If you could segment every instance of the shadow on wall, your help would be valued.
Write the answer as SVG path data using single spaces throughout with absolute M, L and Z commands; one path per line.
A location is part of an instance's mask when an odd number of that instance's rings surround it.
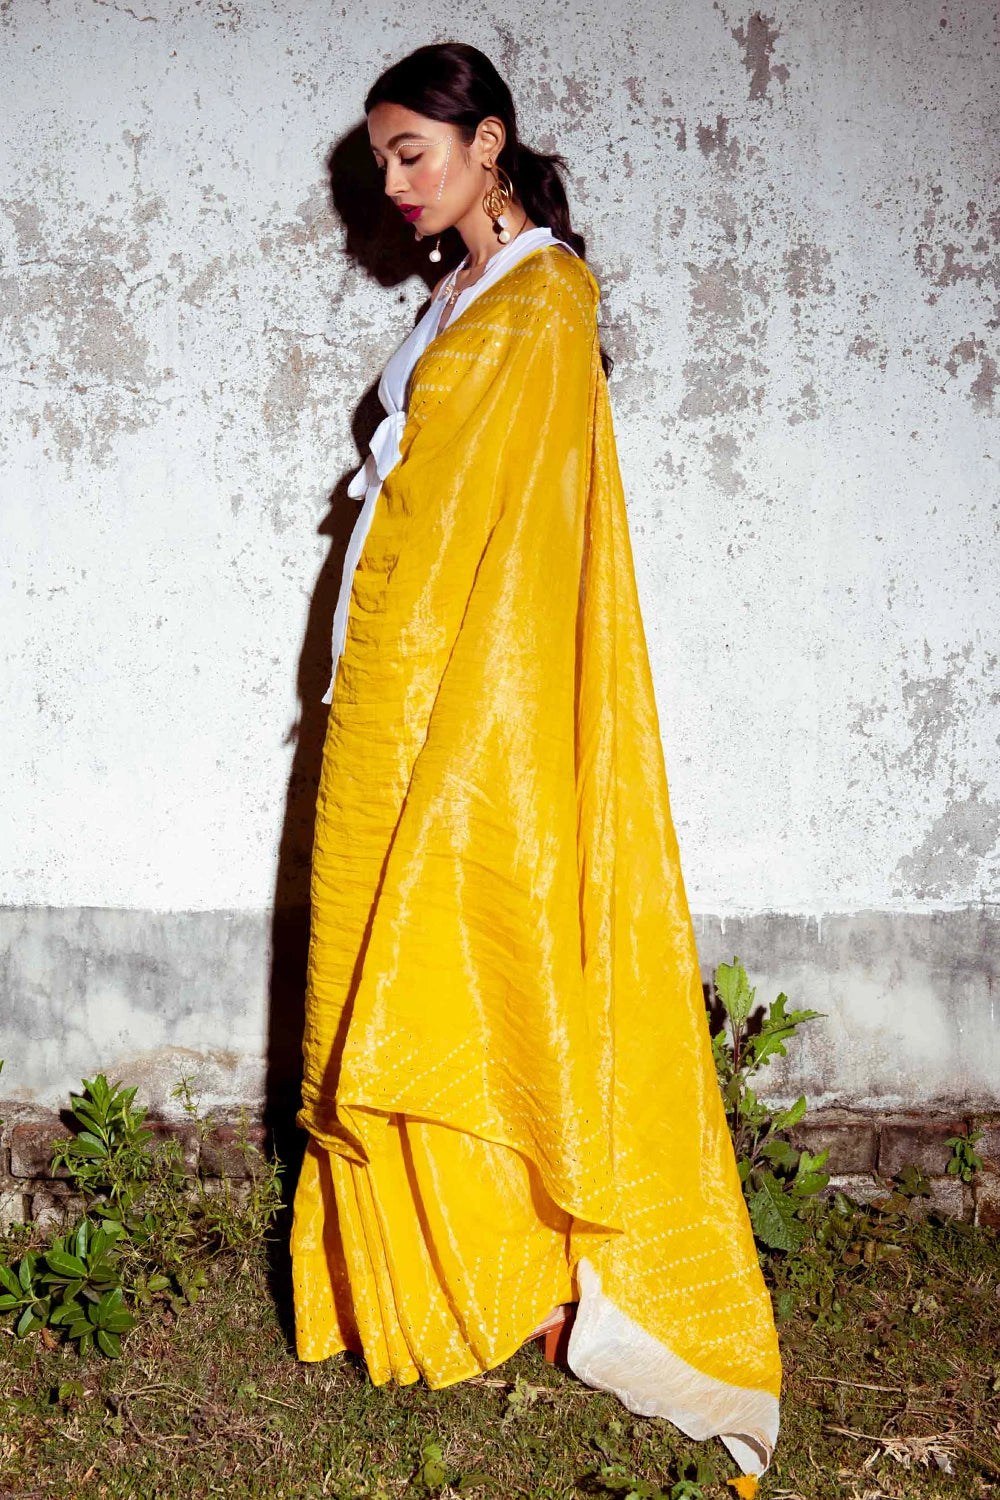
M 298 719 L 288 735 L 295 747 L 288 785 L 274 887 L 265 1102 L 265 1120 L 281 1159 L 287 1163 L 286 1185 L 289 1202 L 305 1141 L 294 1122 L 299 1096 L 305 979 L 309 930 L 309 881 L 315 805 L 328 709 L 321 701 L 329 683 L 332 618 L 339 590 L 346 546 L 360 507 L 346 492 L 353 468 L 336 482 L 318 532 L 330 539 L 330 550 L 316 580 L 297 668 Z M 327 168 L 333 208 L 346 229 L 345 253 L 361 271 L 385 288 L 395 287 L 418 274 L 431 289 L 438 275 L 459 261 L 465 249 L 454 230 L 442 239 L 442 263 L 433 266 L 386 198 L 363 123 L 339 140 L 328 155 Z M 358 465 L 383 414 L 377 395 L 377 381 L 363 394 L 352 419 L 352 433 L 358 448 Z M 352 338 L 348 321 L 343 337 Z

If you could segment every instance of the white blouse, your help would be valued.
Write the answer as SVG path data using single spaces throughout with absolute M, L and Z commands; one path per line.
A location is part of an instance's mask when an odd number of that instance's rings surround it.
M 345 551 L 342 579 L 333 619 L 332 642 L 332 680 L 322 702 L 332 702 L 333 682 L 346 638 L 348 615 L 355 571 L 373 519 L 382 483 L 401 458 L 400 445 L 407 418 L 408 385 L 414 365 L 438 332 L 444 303 L 457 275 L 467 264 L 466 254 L 414 328 L 389 359 L 378 386 L 378 397 L 387 414 L 371 438 L 369 455 L 350 481 L 347 494 L 353 498 L 365 497 Z M 458 295 L 446 327 L 476 298 L 529 253 L 548 244 L 562 244 L 572 251 L 573 247 L 554 236 L 549 228 L 542 226 L 520 233 L 491 257 L 482 276 Z

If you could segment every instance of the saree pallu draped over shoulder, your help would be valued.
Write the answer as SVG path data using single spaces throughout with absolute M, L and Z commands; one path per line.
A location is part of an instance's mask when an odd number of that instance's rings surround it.
M 292 1248 L 298 1355 L 317 1361 L 348 1347 L 363 1352 L 372 1378 L 445 1386 L 503 1362 L 558 1302 L 579 1302 L 567 1359 L 584 1382 L 615 1392 L 633 1412 L 667 1417 L 695 1439 L 719 1434 L 748 1473 L 767 1466 L 777 1433 L 780 1366 L 770 1302 L 759 1268 L 713 1065 L 693 930 L 684 892 L 596 323 L 597 287 L 586 265 L 556 245 L 530 253 L 434 338 L 414 368 L 400 461 L 386 479 L 354 578 L 346 642 L 334 684 L 317 807 L 301 1123 L 311 1135 L 295 1200 Z

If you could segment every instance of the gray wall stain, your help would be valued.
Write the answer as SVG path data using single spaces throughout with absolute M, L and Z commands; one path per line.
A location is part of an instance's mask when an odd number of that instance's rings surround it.
M 935 820 L 913 852 L 899 860 L 896 868 L 904 889 L 919 899 L 946 898 L 989 871 L 990 889 L 1000 873 L 1000 802 L 981 798 L 983 787 L 979 786 L 967 796 L 950 804 Z
M 778 1061 L 770 1070 L 768 1097 L 791 1099 L 805 1091 L 812 1107 L 839 1105 L 859 1109 L 938 1108 L 993 1109 L 1000 1094 L 1000 1035 L 994 1014 L 1000 944 L 1000 907 L 971 905 L 963 909 L 923 913 L 862 911 L 810 917 L 781 913 L 694 918 L 703 972 L 737 954 L 745 963 L 761 1005 L 783 990 L 791 1003 L 822 1011 L 825 1019 L 804 1026 L 787 1061 Z
M 709 471 L 713 482 L 721 491 L 733 495 L 746 488 L 746 479 L 737 466 L 739 455 L 739 448 L 736 439 L 730 434 L 716 434 L 708 440 L 706 447 L 710 457 Z
M 50 1107 L 65 1106 L 68 1091 L 98 1070 L 142 1089 L 143 1101 L 156 1111 L 177 1112 L 170 1090 L 186 1074 L 207 1109 L 262 1102 L 264 1082 L 270 919 L 266 912 L 146 912 L 107 909 L 0 909 L 0 1054 L 6 1058 L 0 1097 Z M 804 1028 L 788 1059 L 769 1069 L 769 1098 L 793 1097 L 805 1089 L 813 1106 L 996 1108 L 1000 1103 L 1000 1034 L 992 1017 L 1000 949 L 1000 907 L 970 907 L 954 911 L 829 913 L 821 918 L 769 912 L 730 916 L 696 912 L 693 918 L 704 983 L 710 981 L 716 964 L 740 956 L 764 1006 L 782 989 L 794 1005 L 822 1011 L 825 1018 Z M 296 1036 L 272 1063 L 271 1087 L 295 1097 L 299 1056 Z
M 678 414 L 686 420 L 736 414 L 754 405 L 759 410 L 763 394 L 760 379 L 766 371 L 754 352 L 763 347 L 762 333 L 766 325 L 766 291 L 762 297 L 754 274 L 729 257 L 704 264 L 685 263 L 689 281 L 690 319 L 696 356 L 685 362 L 683 372 L 686 390 Z

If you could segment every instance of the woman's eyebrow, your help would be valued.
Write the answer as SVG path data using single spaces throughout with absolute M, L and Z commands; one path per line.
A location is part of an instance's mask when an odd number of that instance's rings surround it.
M 378 152 L 386 149 L 391 150 L 396 148 L 399 143 L 406 141 L 423 144 L 428 144 L 429 138 L 417 136 L 410 132 L 404 132 L 394 136 L 386 143 L 386 147 L 382 148 L 371 142 L 371 150 Z

